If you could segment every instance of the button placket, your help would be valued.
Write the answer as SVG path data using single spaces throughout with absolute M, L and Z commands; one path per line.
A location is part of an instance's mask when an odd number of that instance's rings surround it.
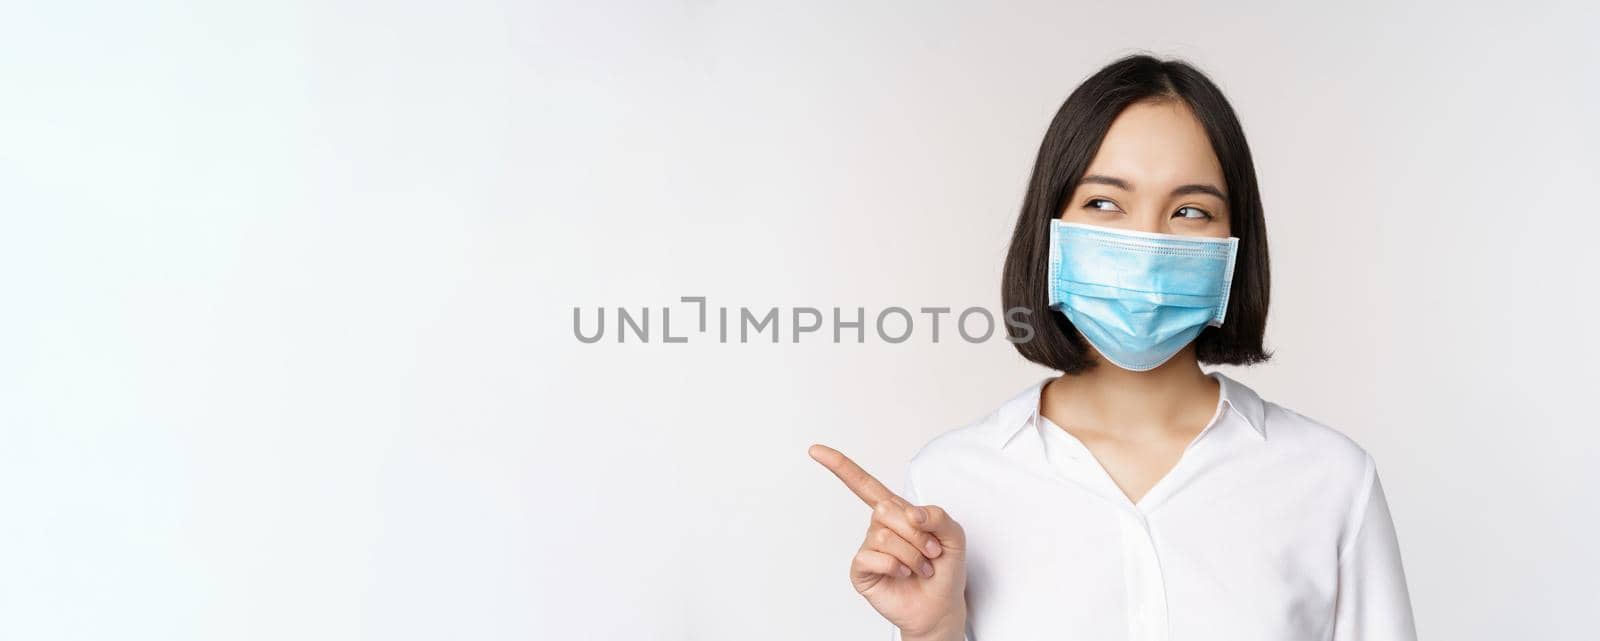
M 1121 533 L 1127 606 L 1129 641 L 1166 641 L 1168 636 L 1165 582 L 1147 519 L 1136 507 L 1130 505 L 1118 510 Z

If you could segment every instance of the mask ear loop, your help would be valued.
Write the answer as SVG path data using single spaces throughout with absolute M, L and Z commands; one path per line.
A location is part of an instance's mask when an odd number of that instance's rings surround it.
M 1224 322 L 1231 293 L 1231 288 L 1237 255 L 1238 241 L 1237 237 L 1230 237 L 1226 268 L 1222 286 L 1222 294 L 1213 321 L 1207 324 L 1219 328 Z

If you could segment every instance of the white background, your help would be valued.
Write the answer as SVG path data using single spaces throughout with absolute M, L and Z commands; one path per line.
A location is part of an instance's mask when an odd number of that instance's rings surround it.
M 572 334 L 572 308 L 680 306 L 678 296 L 706 295 L 713 307 L 997 306 L 1000 264 L 1038 143 L 1052 114 L 1080 79 L 1139 48 L 1190 59 L 1217 79 L 1237 107 L 1255 153 L 1270 229 L 1274 284 L 1269 365 L 1229 372 L 1273 400 L 1346 431 L 1375 454 L 1394 510 L 1422 637 L 1449 640 L 1590 639 L 1600 594 L 1596 345 L 1600 70 L 1596 10 L 1581 3 L 1284 8 L 1278 3 L 639 3 L 286 3 L 222 4 L 39 2 L 0 11 L 0 639 L 878 639 L 888 630 L 848 586 L 845 569 L 868 515 L 804 450 L 814 440 L 836 445 L 894 484 L 922 442 L 980 416 L 1047 371 L 1023 362 L 1004 341 L 834 345 L 823 336 L 794 343 L 580 344 Z

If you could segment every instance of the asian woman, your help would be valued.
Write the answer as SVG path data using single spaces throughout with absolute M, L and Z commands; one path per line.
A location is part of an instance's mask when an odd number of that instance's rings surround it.
M 810 453 L 873 509 L 866 536 L 849 569 L 852 586 L 907 640 L 1033 641 L 1039 639 L 1162 641 L 1411 640 L 1415 633 L 1396 535 L 1373 460 L 1360 446 L 1333 429 L 1263 399 L 1248 387 L 1201 364 L 1249 365 L 1269 358 L 1263 347 L 1270 283 L 1265 220 L 1249 148 L 1234 111 L 1214 82 L 1186 63 L 1133 55 L 1089 77 L 1065 102 L 1044 135 L 1003 269 L 1004 307 L 1026 309 L 1034 323 L 1012 330 L 1012 342 L 1026 359 L 1061 373 L 1027 388 L 981 421 L 936 437 L 913 457 L 904 489 L 897 495 L 836 450 L 814 445 Z

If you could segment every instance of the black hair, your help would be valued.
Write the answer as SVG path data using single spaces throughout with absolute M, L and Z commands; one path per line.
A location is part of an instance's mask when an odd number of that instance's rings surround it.
M 1146 55 L 1131 55 L 1106 66 L 1077 87 L 1058 110 L 1042 141 L 1004 265 L 1002 291 L 1004 310 L 1026 309 L 1032 320 L 1024 326 L 1010 325 L 1007 330 L 1018 351 L 1028 360 L 1072 375 L 1085 370 L 1094 363 L 1088 344 L 1062 313 L 1048 308 L 1047 275 L 1051 220 L 1057 218 L 1097 152 L 1114 119 L 1131 104 L 1155 100 L 1178 100 L 1187 105 L 1202 125 L 1223 170 L 1229 204 L 1231 234 L 1240 239 L 1225 323 L 1220 327 L 1207 326 L 1194 341 L 1199 361 L 1216 364 L 1253 364 L 1270 358 L 1262 345 L 1269 301 L 1270 274 L 1264 216 L 1253 163 L 1246 139 L 1232 107 L 1217 86 L 1193 66 L 1179 60 L 1162 60 Z

